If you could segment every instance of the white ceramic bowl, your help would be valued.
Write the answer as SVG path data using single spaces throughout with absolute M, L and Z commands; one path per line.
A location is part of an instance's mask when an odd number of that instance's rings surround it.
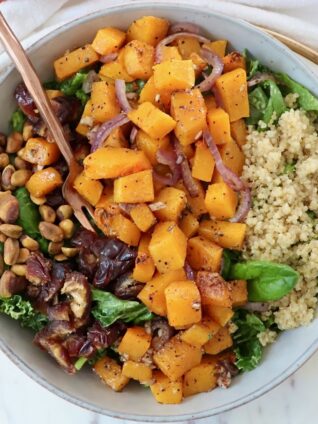
M 32 335 L 26 330 L 21 329 L 17 323 L 0 315 L 0 347 L 17 366 L 33 379 L 52 392 L 82 407 L 109 416 L 150 422 L 173 421 L 206 417 L 223 412 L 248 402 L 267 392 L 285 379 L 302 365 L 314 352 L 318 345 L 318 319 L 308 327 L 286 332 L 280 336 L 277 342 L 267 350 L 262 364 L 252 372 L 244 374 L 235 379 L 233 385 L 227 390 L 218 389 L 211 392 L 187 398 L 181 405 L 157 405 L 148 389 L 132 384 L 121 393 L 115 393 L 101 384 L 95 375 L 87 369 L 72 377 L 65 374 L 47 354 L 42 352 L 32 344 Z M 97 29 L 110 25 L 126 29 L 131 21 L 143 15 L 157 15 L 175 21 L 189 21 L 198 24 L 214 39 L 225 38 L 231 41 L 231 47 L 240 50 L 247 48 L 265 64 L 276 70 L 288 73 L 292 77 L 306 86 L 318 96 L 318 85 L 313 72 L 306 68 L 298 58 L 282 45 L 247 23 L 206 11 L 200 11 L 198 7 L 167 4 L 154 5 L 150 3 L 141 5 L 129 3 L 125 6 L 108 8 L 103 12 L 90 15 L 64 26 L 34 45 L 30 50 L 31 58 L 44 81 L 52 74 L 52 61 L 66 50 L 91 41 Z M 10 69 L 0 83 L 0 103 L 2 107 L 0 118 L 0 131 L 6 131 L 10 114 L 15 106 L 12 94 L 15 86 L 20 79 L 16 71 Z

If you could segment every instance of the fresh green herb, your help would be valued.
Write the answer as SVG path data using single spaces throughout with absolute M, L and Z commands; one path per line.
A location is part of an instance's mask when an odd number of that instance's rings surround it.
M 246 62 L 246 66 L 247 78 L 248 80 L 252 78 L 256 73 L 261 72 L 266 72 L 269 70 L 265 66 L 260 63 L 258 59 L 254 58 L 251 54 L 247 49 L 243 49 L 243 55 L 245 58 Z
M 284 174 L 287 174 L 294 173 L 296 169 L 296 165 L 297 163 L 298 162 L 294 161 L 290 163 L 286 163 L 284 167 Z
M 246 120 L 248 125 L 257 125 L 259 121 L 263 118 L 268 102 L 268 98 L 262 87 L 258 86 L 255 89 L 249 93 L 250 115 Z
M 232 266 L 236 263 L 240 261 L 241 256 L 241 252 L 233 250 L 228 249 L 224 249 L 223 252 L 223 262 L 221 275 L 226 281 L 229 277 L 230 271 Z
M 25 300 L 19 295 L 13 295 L 12 297 L 6 298 L 0 298 L 0 313 L 6 314 L 12 318 L 19 321 L 22 327 L 26 327 L 31 329 L 36 332 L 42 329 L 48 322 L 48 318 L 44 315 L 34 310 L 34 309 L 29 301 Z
M 91 366 L 94 366 L 97 361 L 106 355 L 114 359 L 118 360 L 119 354 L 113 350 L 112 346 L 108 348 L 104 348 L 97 350 L 95 354 L 90 358 L 82 357 L 78 358 L 74 365 L 77 371 L 78 370 L 79 371 L 86 363 Z
M 23 112 L 19 109 L 16 110 L 16 111 L 12 113 L 10 123 L 12 130 L 17 132 L 22 133 L 24 124 L 26 120 L 26 117 Z
M 53 81 L 48 81 L 43 83 L 43 87 L 48 90 L 60 90 L 60 85 L 62 84 L 55 80 L 51 80 Z
M 133 82 L 126 82 L 126 93 L 131 93 L 135 92 L 135 83 Z
M 127 323 L 131 322 L 137 324 L 153 319 L 153 315 L 147 308 L 146 306 L 136 301 L 121 300 L 109 292 L 102 291 L 97 289 L 92 289 L 92 299 L 94 303 L 92 309 L 93 316 L 100 322 L 102 326 L 106 327 L 112 324 L 117 320 L 121 320 Z
M 139 96 L 146 83 L 146 81 L 140 79 L 139 78 L 136 82 L 138 89 L 137 88 L 137 93 Z
M 1 255 L 4 251 L 4 243 L 2 242 L 0 242 L 0 253 Z
M 42 237 L 38 228 L 41 218 L 37 206 L 31 201 L 29 193 L 26 188 L 22 187 L 15 190 L 14 194 L 18 201 L 19 205 L 19 216 L 17 224 L 21 226 L 26 234 L 38 241 L 40 248 L 43 253 L 48 253 L 48 240 Z
M 306 211 L 306 212 L 310 219 L 311 218 L 313 220 L 317 219 L 317 215 L 314 211 L 310 210 Z
M 146 81 L 139 79 L 136 80 L 131 82 L 126 82 L 126 93 L 137 93 L 139 96 L 146 83 Z
M 75 95 L 81 102 L 82 106 L 86 106 L 85 105 L 89 99 L 89 95 L 85 93 L 82 89 L 78 89 L 75 94 Z
M 263 302 L 275 301 L 280 299 L 289 293 L 295 286 L 299 278 L 299 274 L 292 268 L 290 266 L 267 261 L 245 261 L 247 262 L 237 263 L 232 266 L 230 272 L 230 279 L 242 279 L 248 281 L 248 295 L 250 301 Z
M 88 360 L 88 358 L 84 357 L 79 357 L 75 363 L 74 362 L 74 366 L 77 371 L 81 370 L 81 369 Z
M 88 71 L 84 70 L 82 70 L 78 72 L 72 77 L 67 79 L 60 83 L 60 90 L 67 96 L 71 96 L 75 95 L 78 90 L 82 88 L 83 83 L 85 80 L 87 76 Z
M 261 332 L 265 331 L 266 328 L 263 322 L 255 314 L 242 310 L 237 310 L 233 318 L 234 324 L 238 327 L 237 331 L 233 334 L 234 350 L 237 359 L 236 362 L 236 366 L 243 371 L 251 371 L 260 363 L 263 352 L 263 348 L 257 336 Z

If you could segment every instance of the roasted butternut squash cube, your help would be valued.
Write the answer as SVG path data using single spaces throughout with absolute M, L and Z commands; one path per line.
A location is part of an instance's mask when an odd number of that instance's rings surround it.
M 180 53 L 183 60 L 184 59 L 189 59 L 191 55 L 191 53 L 195 53 L 199 54 L 200 52 L 201 47 L 199 42 L 196 38 L 192 37 L 178 37 L 176 42 Z
M 204 346 L 204 350 L 206 354 L 216 355 L 224 350 L 229 348 L 233 345 L 233 341 L 231 336 L 227 327 L 221 327 L 216 335 L 213 336 L 211 340 L 207 342 Z
M 222 75 L 216 80 L 215 87 L 220 97 L 225 110 L 229 114 L 230 122 L 236 121 L 241 118 L 249 117 L 249 104 L 247 87 L 246 72 L 244 69 L 239 68 L 232 71 L 226 73 Z
M 127 141 L 122 128 L 121 127 L 113 129 L 110 134 L 107 138 L 103 144 L 103 147 L 112 147 L 127 148 L 129 147 L 129 143 Z
M 192 238 L 188 240 L 187 259 L 191 267 L 196 270 L 204 270 L 214 272 L 219 272 L 221 265 L 223 249 L 215 243 L 208 240 L 201 236 L 197 236 Z
M 128 360 L 128 361 L 124 362 L 122 370 L 122 374 L 128 378 L 130 378 L 138 381 L 143 384 L 149 384 L 152 378 L 152 370 L 150 366 L 143 363 Z
M 201 319 L 201 304 L 200 293 L 194 281 L 185 280 L 187 281 L 179 281 L 170 283 L 168 287 L 165 290 L 165 295 L 167 310 L 167 316 L 170 325 L 178 329 L 186 328 L 195 323 L 199 322 Z
M 135 173 L 152 168 L 150 162 L 142 151 L 121 148 L 103 147 L 95 151 L 85 158 L 84 163 L 85 173 L 89 178 L 96 179 L 104 179 L 115 178 Z
M 159 371 L 153 371 L 153 380 L 154 382 L 150 385 L 150 389 L 155 399 L 158 403 L 165 404 L 179 404 L 182 400 L 182 382 L 181 378 L 176 381 L 170 381 L 169 378 Z
M 99 181 L 90 179 L 83 172 L 78 175 L 74 181 L 74 187 L 77 192 L 89 203 L 94 206 L 97 204 L 102 194 L 103 189 L 103 185 Z
M 158 150 L 161 149 L 163 150 L 168 148 L 170 141 L 168 136 L 161 138 L 153 138 L 143 131 L 139 130 L 136 137 L 136 144 L 138 149 L 143 151 L 153 166 L 158 163 L 156 155 Z
M 84 108 L 80 121 L 77 126 L 75 131 L 81 135 L 86 136 L 89 131 L 93 126 L 94 124 L 94 120 L 92 116 L 92 107 L 91 100 L 88 100 Z
M 244 56 L 240 53 L 236 51 L 230 53 L 223 58 L 223 62 L 224 66 L 223 71 L 224 73 L 229 72 L 235 69 L 239 68 L 246 69 L 246 62 Z
M 110 27 L 106 27 L 108 28 L 103 28 L 98 30 L 96 35 L 92 43 L 92 47 L 98 54 L 102 55 L 106 55 L 118 52 L 124 43 L 126 38 L 126 34 L 118 29 Z
M 195 346 L 200 347 L 207 343 L 211 339 L 213 335 L 217 333 L 220 327 L 220 325 L 210 319 L 206 318 L 202 322 L 193 325 L 182 333 L 180 337 L 183 341 L 191 345 Z
M 154 77 L 154 83 L 156 87 L 160 92 L 166 90 L 172 92 L 172 91 L 189 89 L 193 87 L 195 83 L 195 74 L 193 66 L 193 62 L 190 60 L 169 60 L 156 65 L 153 67 Z
M 169 271 L 176 270 L 184 266 L 186 254 L 187 240 L 183 233 L 174 221 L 165 221 L 167 222 L 158 223 L 155 227 L 149 246 L 150 253 L 159 272 L 161 273 L 165 273 Z
M 118 178 L 114 182 L 114 201 L 118 203 L 131 203 L 150 202 L 154 200 L 154 190 L 152 174 L 152 170 L 146 170 Z
M 225 166 L 226 166 L 239 176 L 243 173 L 242 172 L 245 160 L 245 157 L 242 151 L 237 144 L 232 138 L 229 142 L 219 147 L 220 154 L 223 162 Z M 217 170 L 215 170 L 212 181 L 215 182 L 223 182 L 223 179 Z
M 225 55 L 227 44 L 227 40 L 216 40 L 205 44 L 202 46 L 212 51 L 220 57 L 223 58 Z
M 180 222 L 180 228 L 186 236 L 188 238 L 194 236 L 197 232 L 199 228 L 199 223 L 197 219 L 192 213 L 188 212 L 185 212 Z
M 240 119 L 236 121 L 231 123 L 230 126 L 231 130 L 231 134 L 233 138 L 241 148 L 246 143 L 247 133 L 247 128 L 244 119 Z
M 208 211 L 205 204 L 205 192 L 200 182 L 201 181 L 195 180 L 195 182 L 198 188 L 198 196 L 192 198 L 188 191 L 184 186 L 184 185 L 180 180 L 177 184 L 176 187 L 181 189 L 186 193 L 187 197 L 187 205 L 193 215 L 197 218 L 201 216 L 203 214 L 207 213 Z
M 111 84 L 106 81 L 99 81 L 92 84 L 91 101 L 91 112 L 93 119 L 99 122 L 104 122 L 111 119 L 115 116 L 120 113 L 120 107 L 118 103 L 115 91 L 115 87 Z
M 215 108 L 208 112 L 207 118 L 209 129 L 215 143 L 218 144 L 223 144 L 227 143 L 231 141 L 230 124 L 229 115 L 223 109 L 219 108 Z
M 41 137 L 35 138 L 29 138 L 23 150 L 22 159 L 30 163 L 35 164 L 42 165 L 40 166 L 50 165 L 57 161 L 60 156 L 60 152 L 58 147 L 56 143 L 50 142 L 45 139 Z
M 181 190 L 177 189 L 173 187 L 164 187 L 158 194 L 155 199 L 155 202 L 161 202 L 166 206 L 154 212 L 155 216 L 162 221 L 178 221 L 179 218 L 182 212 L 185 207 L 187 202 L 186 198 L 186 194 Z
M 206 127 L 206 114 L 207 112 L 204 99 L 199 89 L 194 89 L 184 92 L 177 92 L 172 94 L 171 101 L 171 116 L 176 120 L 175 134 L 182 145 L 187 145 L 193 143 L 201 136 L 202 132 Z
M 132 82 L 134 79 L 134 77 L 130 76 L 127 71 L 125 66 L 124 57 L 124 50 L 126 49 L 121 49 L 116 60 L 112 61 L 101 66 L 99 73 L 99 76 L 114 85 L 116 79 L 122 79 L 126 82 Z
M 213 305 L 231 308 L 232 306 L 231 285 L 227 282 L 217 273 L 212 273 L 204 271 L 199 271 L 197 275 L 197 285 L 199 289 L 201 296 L 201 301 L 203 305 Z
M 169 115 L 163 112 L 159 109 L 155 107 L 152 103 L 148 102 L 144 102 L 138 106 L 138 108 L 128 112 L 128 116 L 131 121 L 145 132 L 151 137 L 160 139 L 164 137 L 175 128 L 176 124 L 175 120 Z
M 135 266 L 133 272 L 133 278 L 138 281 L 146 283 L 151 280 L 155 271 L 155 266 L 153 260 L 150 255 L 149 248 L 150 239 L 150 235 L 142 235 L 140 242 L 139 242 L 137 258 L 136 257 Z
M 211 182 L 214 169 L 215 165 L 215 162 L 213 157 L 207 146 L 203 141 L 196 142 L 196 149 L 192 165 L 192 176 L 202 181 Z
M 94 372 L 99 376 L 101 380 L 115 391 L 118 392 L 122 390 L 129 382 L 129 378 L 122 374 L 122 368 L 114 359 L 104 356 L 97 361 L 93 367 Z
M 156 222 L 156 218 L 152 211 L 151 210 L 148 205 L 142 203 L 140 204 L 135 206 L 130 212 L 131 217 L 134 222 L 141 231 L 145 232 L 149 230 Z
M 162 62 L 169 60 L 182 60 L 182 58 L 177 47 L 175 46 L 163 46 L 162 49 Z
M 244 280 L 234 280 L 229 282 L 231 286 L 231 295 L 232 303 L 233 307 L 236 307 L 244 305 L 248 300 L 247 282 Z
M 191 59 L 194 65 L 195 73 L 196 77 L 198 77 L 207 66 L 207 62 L 197 53 L 196 52 L 192 52 L 190 55 L 189 59 Z
M 57 97 L 64 96 L 64 93 L 62 91 L 55 89 L 46 89 L 45 91 L 48 98 L 51 100 Z
M 110 224 L 110 232 L 114 235 L 120 240 L 129 245 L 137 246 L 139 242 L 141 234 L 137 226 L 129 219 L 119 213 L 111 217 Z
M 132 22 L 127 32 L 127 37 L 128 41 L 134 40 L 138 40 L 146 43 L 152 46 L 155 46 L 167 35 L 169 27 L 169 22 L 165 19 L 153 16 L 144 16 Z
M 237 195 L 228 185 L 223 182 L 210 184 L 206 193 L 205 202 L 206 207 L 211 217 L 222 220 L 232 218 L 235 214 L 238 201 Z
M 154 79 L 153 74 L 148 80 L 141 91 L 138 102 L 140 103 L 149 102 L 150 102 L 155 106 L 163 110 L 170 105 L 171 96 L 171 92 L 169 91 L 165 91 L 159 92 L 154 83 Z
M 164 292 L 167 286 L 171 283 L 175 281 L 183 281 L 186 277 L 184 269 L 180 267 L 180 269 L 168 272 L 164 274 L 157 275 L 151 280 L 147 283 L 139 293 L 137 297 L 147 306 L 149 310 L 161 316 L 166 316 L 167 312 L 165 296 Z
M 213 305 L 205 305 L 204 309 L 205 313 L 221 326 L 224 327 L 230 320 L 233 316 L 234 312 L 231 308 Z
M 202 363 L 191 369 L 184 375 L 183 386 L 183 392 L 185 397 L 204 392 L 210 391 L 217 386 L 217 382 L 216 369 L 215 364 L 211 363 L 203 362 Z
M 208 114 L 211 110 L 213 110 L 217 108 L 217 106 L 216 101 L 214 96 L 210 94 L 206 96 L 205 97 L 205 102 L 207 109 Z
M 71 76 L 78 71 L 91 65 L 95 63 L 99 60 L 99 56 L 90 44 L 84 46 L 70 52 L 59 58 L 54 61 L 54 67 L 56 76 L 58 80 L 63 80 Z
M 149 348 L 151 343 L 151 336 L 147 333 L 143 327 L 138 326 L 134 326 L 127 329 L 127 330 L 118 347 L 118 352 L 123 355 L 128 359 L 134 361 L 138 361 L 142 358 Z
M 153 358 L 155 363 L 162 372 L 172 381 L 178 381 L 181 376 L 189 370 L 197 365 L 201 362 L 202 354 L 201 349 L 195 346 L 183 342 L 178 336 L 175 336 L 167 342 L 161 349 L 154 354 Z
M 145 42 L 138 40 L 131 40 L 124 48 L 124 64 L 128 74 L 136 79 L 148 79 L 152 75 L 153 71 L 152 69 L 154 64 L 154 48 L 149 44 Z
M 237 250 L 241 250 L 242 248 L 246 232 L 246 224 L 242 223 L 233 223 L 226 221 L 205 220 L 200 223 L 199 230 L 199 234 L 207 239 L 212 241 L 216 243 L 222 247 Z
M 51 192 L 57 188 L 63 185 L 63 181 L 61 175 L 54 167 L 49 167 L 35 172 L 30 178 L 26 184 L 26 187 L 32 196 L 39 198 L 44 197 Z

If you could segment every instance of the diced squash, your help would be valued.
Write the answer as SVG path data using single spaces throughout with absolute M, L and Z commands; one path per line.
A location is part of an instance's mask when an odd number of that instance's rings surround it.
M 62 91 L 55 89 L 48 89 L 46 90 L 45 90 L 47 97 L 51 100 L 57 97 L 64 96 L 64 93 Z
M 120 127 L 113 130 L 112 130 L 110 134 L 107 138 L 103 144 L 103 147 L 117 147 L 126 148 L 130 145 L 127 141 L 123 132 L 123 129 Z
M 103 189 L 103 185 L 99 181 L 88 178 L 83 172 L 78 175 L 74 181 L 74 187 L 77 192 L 89 203 L 94 206 L 97 204 L 101 196 Z
M 208 240 L 201 236 L 197 236 L 192 238 L 188 240 L 187 256 L 187 260 L 192 268 L 196 270 L 204 270 L 214 272 L 219 272 L 221 265 L 223 249 L 215 243 Z
M 123 363 L 122 374 L 128 378 L 130 378 L 138 381 L 143 384 L 149 384 L 152 378 L 152 370 L 150 366 L 145 364 L 146 363 L 142 363 L 131 361 L 130 360 Z
M 154 200 L 154 190 L 152 174 L 152 170 L 147 170 L 132 174 L 119 178 L 114 181 L 114 201 L 118 203 L 131 203 L 150 202 Z
M 169 115 L 163 112 L 159 109 L 155 107 L 151 102 L 145 102 L 140 104 L 137 109 L 132 110 L 128 112 L 128 116 L 131 121 L 145 132 L 151 137 L 160 139 L 164 137 L 175 128 L 176 124 L 175 120 Z
M 44 197 L 51 192 L 57 188 L 63 185 L 63 181 L 61 175 L 54 167 L 49 167 L 42 170 L 36 171 L 30 178 L 26 184 L 26 187 L 32 196 L 39 198 Z
M 183 392 L 185 397 L 187 397 L 199 393 L 206 392 L 210 391 L 216 387 L 217 383 L 217 379 L 215 367 L 216 366 L 212 363 L 203 362 L 190 370 L 184 375 L 183 388 Z
M 153 138 L 143 131 L 139 130 L 136 137 L 136 144 L 138 149 L 143 151 L 153 166 L 158 163 L 156 156 L 157 151 L 160 149 L 164 149 L 168 148 L 170 141 L 168 136 L 161 138 Z
M 199 234 L 207 239 L 212 241 L 225 248 L 237 250 L 241 250 L 243 245 L 244 240 L 246 231 L 246 224 L 242 223 L 233 223 L 226 221 L 205 220 L 200 223 L 199 230 Z
M 154 73 L 154 83 L 156 87 L 160 92 L 166 90 L 168 91 L 183 90 L 189 89 L 193 87 L 195 83 L 195 74 L 193 66 L 193 62 L 190 60 L 169 60 L 156 65 L 153 67 Z
M 86 136 L 89 131 L 93 126 L 94 124 L 94 120 L 92 116 L 92 107 L 91 100 L 88 100 L 84 108 L 80 121 L 77 126 L 75 131 L 81 135 Z
M 234 140 L 230 140 L 230 141 L 223 145 L 219 147 L 220 154 L 223 162 L 225 166 L 226 166 L 239 176 L 242 174 L 243 167 L 244 165 L 245 159 L 244 155 L 242 151 Z M 223 179 L 216 169 L 213 176 L 213 182 L 223 182 Z
M 120 113 L 120 107 L 118 103 L 115 91 L 115 87 L 111 84 L 106 81 L 97 81 L 92 84 L 91 101 L 91 112 L 93 119 L 99 122 L 104 122 L 111 119 L 115 116 Z
M 179 404 L 182 400 L 182 382 L 181 378 L 176 381 L 170 381 L 169 378 L 159 371 L 153 371 L 153 380 L 154 382 L 150 385 L 150 389 L 156 401 L 162 404 Z
M 110 206 L 114 204 L 113 193 L 113 188 L 108 186 L 107 186 L 105 187 L 104 188 L 102 194 L 98 202 L 95 206 L 98 208 L 108 209 L 109 207 Z
M 235 214 L 236 209 L 238 201 L 237 195 L 228 185 L 223 182 L 210 184 L 206 193 L 205 202 L 206 207 L 211 217 L 222 220 L 232 218 Z
M 180 337 L 183 341 L 191 345 L 195 346 L 200 347 L 207 343 L 213 336 L 213 335 L 217 333 L 220 327 L 220 325 L 210 319 L 206 318 L 202 322 L 193 325 L 182 333 Z
M 210 94 L 210 95 L 205 96 L 205 102 L 208 114 L 211 110 L 213 110 L 217 108 L 217 106 L 216 101 L 214 96 Z
M 122 390 L 129 382 L 129 378 L 122 374 L 122 368 L 114 359 L 104 356 L 95 363 L 93 367 L 94 372 L 101 378 L 101 380 L 115 391 L 118 392 Z
M 161 62 L 163 62 L 169 60 L 182 60 L 182 58 L 177 47 L 175 46 L 163 46 L 162 49 L 162 58 Z
M 217 40 L 209 43 L 204 44 L 204 47 L 209 49 L 222 58 L 225 56 L 226 49 L 227 45 L 227 40 Z
M 136 79 L 147 79 L 151 76 L 153 72 L 152 68 L 154 64 L 154 50 L 153 46 L 142 41 L 136 40 L 131 40 L 124 48 L 124 64 L 128 74 Z
M 235 69 L 239 68 L 246 69 L 246 62 L 244 56 L 240 53 L 235 51 L 230 53 L 223 58 L 223 62 L 224 66 L 223 71 L 224 73 L 229 72 Z
M 29 138 L 23 150 L 22 159 L 28 162 L 33 164 L 37 164 L 41 166 L 50 165 L 57 161 L 60 156 L 60 152 L 58 147 L 56 143 L 49 142 L 45 139 L 41 137 L 36 138 Z
M 151 164 L 143 152 L 124 148 L 119 148 L 103 147 L 105 148 L 100 148 L 85 158 L 84 163 L 85 173 L 89 178 L 96 179 L 104 179 L 115 178 L 135 173 L 144 170 L 151 169 Z
M 168 321 L 171 326 L 180 329 L 186 328 L 195 323 L 199 322 L 201 319 L 201 304 L 200 293 L 194 281 L 185 280 L 187 281 L 179 281 L 170 283 L 165 290 L 165 295 Z
M 158 351 L 154 354 L 153 358 L 155 363 L 162 372 L 172 381 L 176 381 L 186 372 L 197 365 L 201 362 L 202 354 L 201 349 L 197 347 L 188 344 L 179 339 L 177 335 L 171 339 Z
M 111 232 L 113 234 L 120 240 L 129 245 L 136 246 L 138 245 L 141 236 L 140 231 L 136 225 L 132 221 L 121 214 L 117 214 L 112 217 L 110 222 Z
M 156 106 L 161 109 L 168 108 L 170 105 L 171 96 L 171 92 L 169 91 L 163 91 L 159 92 L 154 83 L 154 79 L 153 74 L 148 80 L 141 91 L 139 98 L 139 103 L 150 102 L 155 106 Z
M 156 218 L 152 211 L 151 210 L 148 205 L 142 203 L 140 204 L 135 206 L 130 212 L 131 217 L 134 222 L 141 231 L 145 232 L 149 230 L 156 222 Z
M 232 303 L 233 307 L 236 307 L 244 305 L 248 300 L 247 282 L 244 280 L 234 280 L 229 282 L 231 287 L 231 295 Z
M 213 305 L 205 305 L 204 309 L 205 313 L 221 326 L 224 327 L 230 320 L 233 316 L 235 312 L 231 309 L 232 308 Z
M 173 187 L 164 187 L 158 194 L 155 199 L 155 202 L 163 203 L 166 206 L 154 212 L 155 216 L 162 221 L 178 221 L 179 218 L 182 212 L 185 207 L 187 202 L 186 198 L 186 194 L 181 190 L 177 189 Z
M 247 128 L 244 119 L 240 119 L 236 121 L 231 123 L 230 126 L 231 130 L 231 134 L 234 139 L 241 148 L 246 142 L 247 134 Z
M 124 50 L 126 49 L 121 49 L 116 60 L 105 64 L 100 68 L 99 75 L 102 79 L 106 78 L 110 80 L 112 84 L 114 84 L 114 80 L 118 79 L 122 79 L 126 82 L 132 82 L 134 79 L 134 77 L 130 76 L 127 71 L 125 66 L 124 59 Z
M 195 53 L 199 54 L 201 49 L 199 41 L 196 38 L 192 37 L 178 37 L 177 40 L 177 45 L 182 58 L 183 59 L 189 59 L 191 55 L 191 53 Z
M 127 32 L 127 37 L 128 41 L 134 40 L 138 40 L 147 43 L 152 46 L 155 46 L 167 35 L 169 27 L 169 22 L 165 19 L 153 16 L 144 16 L 132 22 Z
M 231 336 L 227 327 L 221 327 L 217 334 L 213 336 L 211 340 L 207 342 L 204 346 L 204 351 L 209 354 L 214 355 L 216 355 L 221 352 L 228 348 L 229 348 L 233 345 L 233 341 Z
M 70 52 L 59 58 L 54 61 L 54 67 L 56 76 L 58 80 L 63 80 L 71 76 L 78 71 L 95 63 L 99 60 L 99 56 L 90 44 L 89 44 Z
M 187 240 L 183 233 L 174 221 L 165 221 L 167 222 L 158 223 L 155 227 L 149 246 L 150 253 L 159 272 L 161 273 L 165 273 L 169 271 L 176 270 L 184 266 L 186 254 Z
M 215 162 L 213 157 L 207 146 L 203 141 L 196 142 L 196 149 L 192 165 L 192 176 L 202 181 L 211 182 L 214 169 L 215 165 Z
M 222 75 L 216 80 L 215 87 L 221 99 L 224 108 L 229 115 L 230 119 L 230 122 L 236 121 L 241 118 L 249 117 L 249 103 L 248 96 L 246 75 L 246 71 L 240 68 L 231 71 L 226 73 Z
M 189 59 L 191 59 L 194 65 L 195 73 L 196 77 L 198 77 L 206 67 L 207 65 L 206 61 L 197 53 L 196 52 L 192 52 L 190 55 Z
M 172 94 L 171 101 L 171 114 L 177 123 L 175 129 L 175 134 L 182 145 L 187 145 L 193 143 L 201 136 L 202 132 L 206 127 L 206 112 L 207 112 L 204 99 L 199 89 L 198 88 L 184 92 L 177 92 Z
M 133 278 L 138 281 L 146 283 L 146 282 L 150 281 L 155 271 L 155 266 L 153 260 L 150 255 L 149 249 L 150 235 L 143 235 L 139 243 L 137 257 L 135 262 L 135 266 L 133 272 Z
M 142 358 L 149 348 L 151 343 L 151 336 L 147 333 L 143 327 L 136 326 L 128 328 L 117 349 L 120 354 L 125 356 L 128 359 L 134 361 L 138 361 Z
M 110 27 L 106 27 L 108 28 L 103 28 L 98 30 L 96 35 L 92 43 L 92 47 L 98 54 L 102 55 L 106 55 L 118 52 L 124 43 L 126 38 L 126 34 L 118 29 Z
M 197 285 L 199 289 L 201 296 L 201 300 L 203 305 L 213 305 L 225 307 L 231 308 L 232 304 L 231 289 L 231 285 L 223 279 L 220 275 L 216 273 L 212 273 L 204 271 L 199 271 L 197 275 Z
M 209 129 L 215 143 L 218 144 L 223 144 L 227 143 L 231 141 L 230 124 L 229 115 L 222 108 L 216 108 L 209 111 L 207 115 L 207 118 Z
M 207 213 L 208 211 L 205 204 L 205 192 L 201 184 L 198 180 L 193 180 L 195 181 L 198 188 L 198 196 L 192 198 L 187 189 L 186 189 L 181 181 L 177 183 L 176 187 L 181 189 L 186 193 L 187 197 L 187 205 L 193 215 L 197 218 L 203 214 Z
M 184 269 L 180 267 L 180 269 L 168 272 L 167 273 L 155 276 L 151 281 L 149 281 L 139 293 L 137 297 L 147 306 L 149 310 L 161 316 L 165 316 L 167 312 L 165 296 L 164 292 L 167 286 L 171 283 L 175 281 L 183 281 L 186 277 Z
M 183 232 L 187 238 L 194 236 L 197 232 L 199 228 L 199 223 L 197 219 L 192 213 L 188 212 L 186 212 L 183 216 L 180 222 L 180 228 Z

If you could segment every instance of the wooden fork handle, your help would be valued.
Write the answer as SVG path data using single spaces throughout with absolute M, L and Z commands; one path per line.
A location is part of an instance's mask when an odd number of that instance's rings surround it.
M 73 154 L 69 145 L 65 138 L 63 129 L 53 110 L 50 102 L 34 69 L 34 68 L 19 41 L 14 34 L 1 13 L 0 14 L 0 39 L 4 45 L 8 53 L 12 59 L 16 67 L 21 75 L 30 94 L 33 98 L 40 113 L 54 139 L 66 161 L 69 166 L 72 160 Z

